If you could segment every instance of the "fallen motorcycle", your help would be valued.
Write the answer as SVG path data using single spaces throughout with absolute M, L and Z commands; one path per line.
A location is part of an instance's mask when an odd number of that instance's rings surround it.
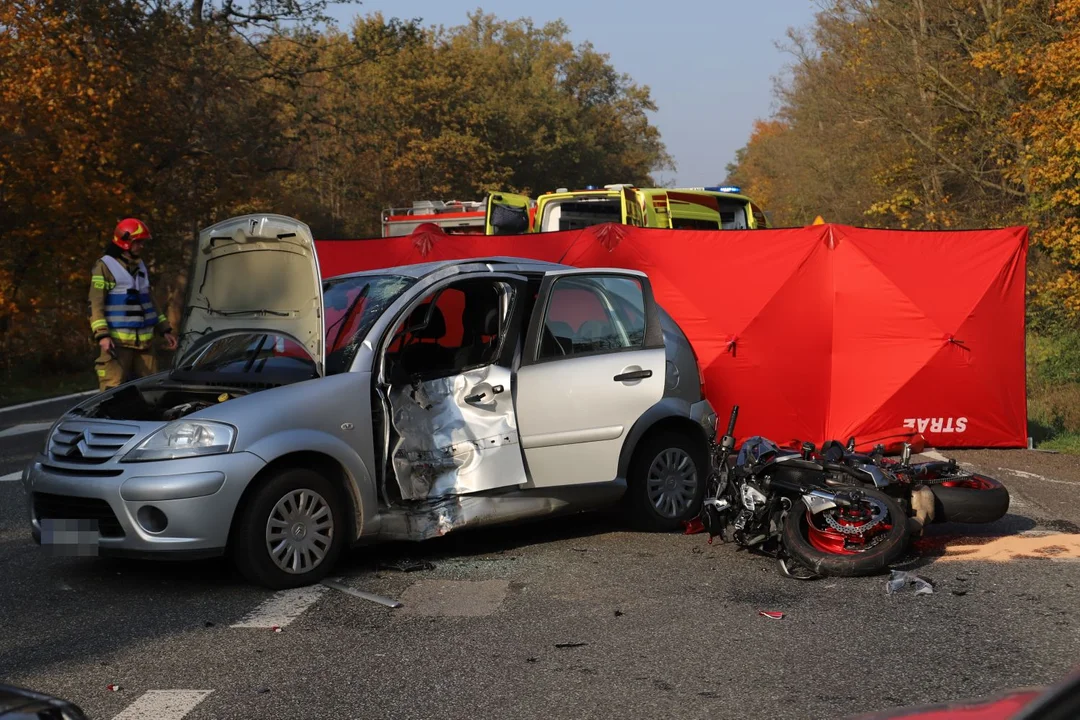
M 784 575 L 801 579 L 830 575 L 847 576 L 871 574 L 884 569 L 904 551 L 909 536 L 906 511 L 895 498 L 872 486 L 875 473 L 883 485 L 890 483 L 877 465 L 857 470 L 841 463 L 832 469 L 805 453 L 781 450 L 775 443 L 758 435 L 745 440 L 733 464 L 730 460 L 735 447 L 734 431 L 739 407 L 734 406 L 725 435 L 712 448 L 712 470 L 700 518 L 711 543 L 714 536 L 776 558 Z M 835 474 L 840 467 L 871 479 L 866 484 L 861 479 L 845 484 L 837 483 Z
M 920 527 L 930 522 L 986 523 L 998 520 L 1007 513 L 1010 501 L 1009 493 L 1003 484 L 992 477 L 961 468 L 954 459 L 911 463 L 911 446 L 906 443 L 898 459 L 886 457 L 881 446 L 869 454 L 854 452 L 855 440 L 851 437 L 845 447 L 835 440 L 823 444 L 820 454 L 810 451 L 810 455 L 832 471 L 834 482 L 865 484 L 869 483 L 900 500 L 905 509 L 918 521 Z

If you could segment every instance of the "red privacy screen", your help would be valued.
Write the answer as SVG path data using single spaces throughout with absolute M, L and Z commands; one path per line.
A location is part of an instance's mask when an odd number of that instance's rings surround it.
M 708 397 L 723 419 L 734 404 L 740 405 L 739 438 L 760 434 L 782 443 L 797 439 L 819 442 L 907 427 L 921 432 L 933 447 L 1026 447 L 1025 302 L 1027 228 L 942 232 L 877 230 L 829 224 L 800 228 L 742 231 L 702 231 L 647 229 L 611 224 L 573 231 L 514 236 L 447 235 L 426 228 L 406 237 L 354 240 L 322 240 L 315 242 L 323 276 L 436 260 L 505 256 L 524 257 L 582 267 L 630 268 L 648 273 L 657 299 L 688 335 L 704 368 Z

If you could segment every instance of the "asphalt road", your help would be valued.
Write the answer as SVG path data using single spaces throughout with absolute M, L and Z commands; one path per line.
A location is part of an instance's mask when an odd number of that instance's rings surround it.
M 339 569 L 343 586 L 402 600 L 404 607 L 393 609 L 326 586 L 278 595 L 245 585 L 224 561 L 174 564 L 49 557 L 29 541 L 21 483 L 0 481 L 0 680 L 72 699 L 94 718 L 448 718 L 822 718 L 996 693 L 1004 689 L 1054 682 L 1080 662 L 1080 473 L 1077 458 L 1026 451 L 955 454 L 1004 480 L 1014 494 L 1013 508 L 1004 520 L 986 527 L 934 526 L 904 567 L 935 584 L 933 595 L 884 594 L 885 577 L 799 582 L 782 578 L 768 560 L 694 536 L 641 534 L 625 531 L 615 516 L 592 515 L 353 553 Z M 62 404 L 0 414 L 0 479 L 20 470 L 44 441 L 45 429 L 21 431 L 54 418 Z M 405 557 L 429 561 L 435 567 L 406 573 L 386 565 Z M 757 615 L 761 609 L 786 613 L 779 622 Z

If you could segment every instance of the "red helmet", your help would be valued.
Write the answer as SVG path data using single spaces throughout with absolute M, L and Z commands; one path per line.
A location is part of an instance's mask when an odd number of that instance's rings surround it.
M 140 220 L 133 218 L 127 218 L 118 223 L 114 231 L 113 239 L 113 243 L 125 250 L 130 250 L 133 241 L 144 240 L 150 240 L 151 234 L 147 226 Z

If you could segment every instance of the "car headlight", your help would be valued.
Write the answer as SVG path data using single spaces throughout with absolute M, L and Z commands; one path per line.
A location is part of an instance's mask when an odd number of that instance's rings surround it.
M 152 434 L 124 456 L 123 461 L 128 462 L 163 460 L 226 453 L 231 451 L 235 437 L 235 428 L 221 423 L 206 421 L 182 421 L 170 423 Z

